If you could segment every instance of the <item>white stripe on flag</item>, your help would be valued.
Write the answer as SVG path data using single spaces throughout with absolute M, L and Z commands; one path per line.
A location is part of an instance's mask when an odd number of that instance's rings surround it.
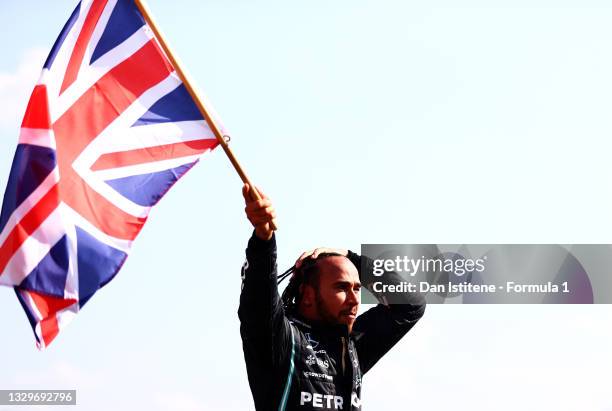
M 99 241 L 109 246 L 117 249 L 125 253 L 129 253 L 132 243 L 132 241 L 112 237 L 103 232 L 71 208 L 64 204 L 61 205 L 63 215 L 65 216 L 66 224 L 70 224 L 81 228 Z M 74 250 L 76 256 L 76 250 Z
M 79 300 L 79 291 L 78 264 L 77 241 L 76 229 L 73 223 L 65 227 L 69 252 L 68 272 L 67 274 L 64 292 L 64 299 L 72 299 Z M 62 210 L 62 215 L 64 215 L 66 220 L 70 219 L 69 209 L 65 204 L 61 204 Z
M 91 54 L 86 54 L 79 70 L 78 76 L 73 84 L 62 93 L 51 107 L 51 114 L 52 122 L 54 122 L 73 106 L 80 97 L 84 94 L 99 80 L 111 70 L 138 51 L 152 39 L 148 34 L 146 26 L 143 26 L 122 43 L 105 54 L 95 61 L 93 65 L 90 65 Z M 99 23 L 96 30 L 101 27 Z M 54 66 L 51 70 L 55 70 Z
M 63 42 L 54 59 L 51 70 L 47 70 L 44 77 L 48 92 L 49 102 L 49 107 L 53 108 L 57 106 L 57 101 L 69 61 L 77 39 L 83 25 L 86 17 L 91 7 L 92 0 L 81 0 L 79 15 Z M 52 123 L 64 113 L 54 115 L 53 109 L 50 114 Z
M 208 150 L 202 154 L 199 154 L 172 159 L 148 163 L 141 164 L 98 171 L 95 174 L 100 181 L 116 179 L 124 177 L 144 174 L 148 174 L 162 171 L 177 167 L 197 161 L 201 158 L 201 156 L 211 150 Z M 107 185 L 108 189 L 115 190 Z
M 46 219 L 23 243 L 20 247 L 10 259 L 4 271 L 0 277 L 0 285 L 17 286 L 24 280 L 49 252 L 52 247 L 60 240 L 65 233 L 63 229 L 65 222 L 62 218 L 59 206 Z
M 176 122 L 154 123 L 146 125 L 141 125 L 129 128 L 120 132 L 116 132 L 108 136 L 104 147 L 107 153 L 126 151 L 163 145 L 180 143 L 204 139 L 216 140 L 215 136 L 208 127 L 206 122 L 202 120 L 196 120 L 194 121 L 182 121 Z
M 52 130 L 46 129 L 38 129 L 21 127 L 20 131 L 19 140 L 19 144 L 26 144 L 49 148 L 55 150 L 56 150 L 56 144 L 54 135 Z
M 82 176 L 88 173 L 93 165 L 101 155 L 116 151 L 107 149 L 107 144 L 111 143 L 122 136 L 129 141 L 131 126 L 140 118 L 161 98 L 174 90 L 181 84 L 179 80 L 171 74 L 157 84 L 146 91 L 127 108 L 87 146 L 75 161 L 73 166 L 77 172 Z
M 47 194 L 52 187 L 56 185 L 59 180 L 59 171 L 57 166 L 45 179 L 14 211 L 9 218 L 3 230 L 0 234 L 0 244 L 4 243 L 9 234 L 20 220 L 29 212 L 31 208 L 37 204 L 43 196 Z

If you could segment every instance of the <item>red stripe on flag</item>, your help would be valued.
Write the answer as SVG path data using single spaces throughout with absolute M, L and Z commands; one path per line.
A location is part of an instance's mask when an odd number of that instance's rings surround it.
M 59 189 L 58 185 L 54 185 L 41 199 L 16 225 L 9 234 L 4 242 L 0 247 L 0 272 L 1 274 L 14 254 L 31 234 L 38 229 L 38 228 L 57 207 L 59 204 Z
M 36 85 L 32 93 L 22 122 L 22 128 L 49 129 L 51 128 L 49 112 L 48 107 L 47 90 L 45 85 Z
M 64 166 L 70 165 L 87 146 L 93 140 L 113 121 L 143 93 L 167 77 L 173 70 L 152 39 L 135 53 L 108 72 L 75 102 L 73 106 L 60 117 L 53 125 L 58 149 L 58 158 Z
M 209 149 L 213 149 L 218 143 L 215 139 L 203 139 L 179 143 L 163 145 L 107 154 L 101 156 L 92 167 L 92 171 L 96 171 L 140 164 L 168 159 L 172 159 L 177 158 L 200 154 Z
M 76 79 L 86 50 L 94 30 L 103 11 L 107 3 L 107 0 L 94 0 L 82 27 L 76 42 L 68 64 L 60 91 L 60 94 L 73 83 Z
M 153 39 L 135 53 L 108 72 L 82 96 L 77 101 L 53 126 L 56 138 L 58 165 L 60 172 L 60 185 L 61 197 L 63 201 L 105 233 L 117 238 L 131 240 L 135 238 L 145 221 L 145 217 L 136 217 L 123 211 L 94 190 L 71 167 L 76 159 L 95 138 L 143 93 L 166 78 L 174 70 Z
M 56 314 L 60 311 L 76 303 L 76 299 L 66 299 L 45 295 L 28 290 L 26 292 L 30 295 L 35 306 L 42 318 L 40 322 L 41 326 L 41 331 L 42 337 L 46 347 L 56 337 L 59 332 L 59 328 Z
M 96 227 L 103 232 L 118 239 L 133 240 L 138 234 L 146 221 L 146 217 L 137 217 L 125 212 L 89 186 L 89 185 L 74 172 L 69 176 L 62 176 L 60 181 L 61 197 L 65 203 Z
M 59 327 L 56 315 L 52 315 L 40 321 L 41 331 L 41 336 L 44 342 L 45 347 L 49 345 L 54 338 L 59 334 Z

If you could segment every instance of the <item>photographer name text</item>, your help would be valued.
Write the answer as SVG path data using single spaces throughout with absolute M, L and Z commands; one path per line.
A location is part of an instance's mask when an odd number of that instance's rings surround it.
M 431 292 L 436 293 L 496 293 L 500 292 L 505 293 L 514 293 L 518 294 L 525 293 L 541 293 L 545 294 L 550 293 L 569 293 L 568 281 L 560 284 L 549 282 L 542 284 L 520 284 L 515 282 L 509 281 L 504 285 L 482 284 L 474 284 L 467 282 L 461 282 L 457 283 L 453 282 L 434 284 L 425 281 L 421 281 L 417 283 L 403 281 L 395 284 L 386 284 L 382 282 L 375 282 L 371 285 L 374 292 L 381 293 L 412 293 L 416 292 L 425 293 Z

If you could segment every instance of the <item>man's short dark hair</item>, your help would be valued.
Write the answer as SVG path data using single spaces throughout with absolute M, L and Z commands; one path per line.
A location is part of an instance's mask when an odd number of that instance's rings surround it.
M 290 280 L 282 295 L 282 301 L 285 311 L 290 314 L 295 314 L 299 306 L 302 296 L 301 285 L 310 285 L 318 292 L 320 281 L 320 275 L 321 271 L 318 262 L 323 259 L 334 256 L 346 257 L 341 254 L 330 252 L 318 254 L 317 258 L 308 257 L 303 260 L 300 268 L 293 268 L 293 275 Z

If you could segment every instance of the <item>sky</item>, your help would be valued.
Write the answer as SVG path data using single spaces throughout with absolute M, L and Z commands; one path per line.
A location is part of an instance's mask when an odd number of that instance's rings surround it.
M 270 196 L 278 213 L 279 267 L 284 270 L 305 250 L 323 245 L 359 251 L 361 243 L 560 243 L 612 243 L 611 147 L 612 57 L 610 50 L 612 7 L 605 1 L 433 1 L 422 3 L 387 0 L 147 1 L 163 33 L 199 89 L 204 90 L 232 136 L 231 146 L 252 180 Z M 241 267 L 251 228 L 244 215 L 240 181 L 221 149 L 209 153 L 155 207 L 120 274 L 94 297 L 45 352 L 37 352 L 30 326 L 11 289 L 1 288 L 0 389 L 76 389 L 80 410 L 253 410 L 242 353 L 237 315 Z M 364 379 L 363 402 L 365 409 L 471 410 L 574 410 L 612 411 L 609 383 L 612 371 L 611 305 L 429 305 L 424 318 Z M 5 188 L 23 114 L 45 57 L 77 1 L 1 2 L 0 7 L 0 187 Z

